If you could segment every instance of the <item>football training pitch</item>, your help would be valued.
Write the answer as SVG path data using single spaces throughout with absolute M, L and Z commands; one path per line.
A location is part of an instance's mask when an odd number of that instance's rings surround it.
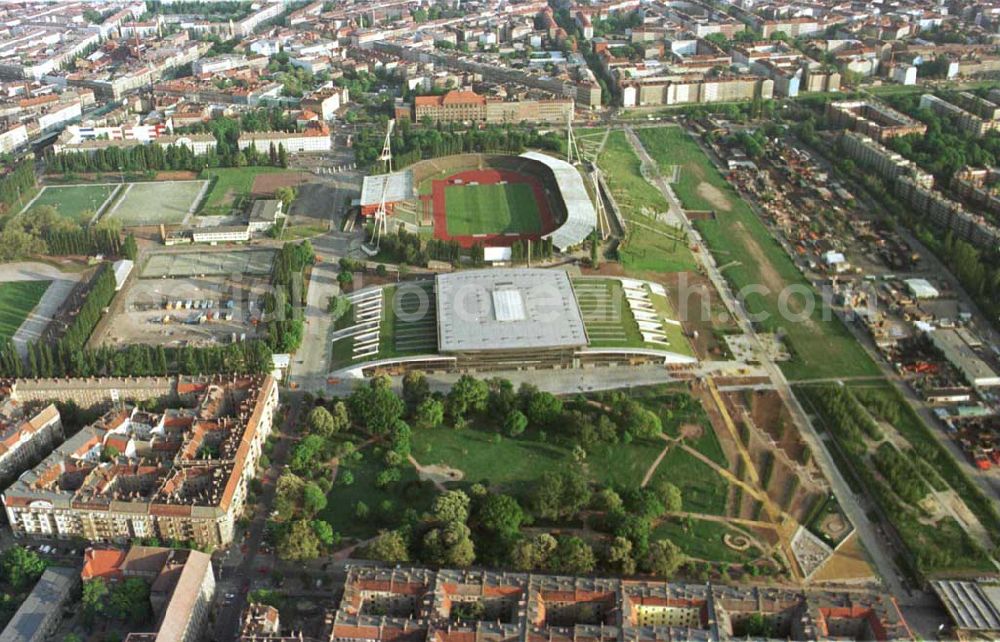
M 62 218 L 83 224 L 88 222 L 94 213 L 98 212 L 117 186 L 113 184 L 99 184 L 95 185 L 51 186 L 45 187 L 31 204 L 29 210 L 33 210 L 40 206 L 53 206 Z
M 31 281 L 16 281 L 0 283 L 0 341 L 5 341 L 13 336 L 32 310 L 39 302 L 50 284 L 48 280 L 35 280 Z
M 483 185 L 450 185 L 445 190 L 445 206 L 447 214 L 447 231 L 450 236 L 467 236 L 493 234 L 514 234 L 539 233 L 541 226 L 539 210 L 532 187 L 523 183 L 495 183 Z
M 126 186 L 117 203 L 109 209 L 105 216 L 120 221 L 124 227 L 144 226 L 162 224 L 171 225 L 181 224 L 195 208 L 208 182 L 203 180 L 171 181 L 133 183 Z

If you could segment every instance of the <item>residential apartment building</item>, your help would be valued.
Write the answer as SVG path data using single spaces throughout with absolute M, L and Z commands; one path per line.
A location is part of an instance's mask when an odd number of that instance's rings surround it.
M 0 642 L 45 642 L 52 638 L 64 618 L 64 610 L 72 601 L 80 582 L 78 573 L 74 569 L 65 567 L 50 567 L 45 570 L 32 590 L 0 634 Z
M 50 404 L 30 418 L 26 417 L 22 406 L 8 398 L 0 408 L 0 487 L 5 487 L 20 475 L 51 452 L 65 438 L 60 414 L 54 404 Z
M 956 97 L 962 106 L 947 101 L 932 94 L 922 94 L 919 107 L 929 109 L 941 116 L 948 117 L 961 130 L 977 137 L 981 137 L 988 131 L 1000 129 L 1000 107 L 990 102 L 967 93 L 963 92 Z M 968 112 L 964 107 L 971 107 L 979 113 Z M 983 114 L 988 117 L 984 118 L 978 114 Z
M 150 585 L 150 600 L 156 620 L 154 630 L 146 632 L 130 632 L 124 642 L 198 642 L 203 639 L 216 589 L 215 579 L 210 556 L 201 551 L 132 545 L 127 552 L 113 549 L 88 549 L 85 554 L 85 566 L 80 575 L 86 580 L 99 578 L 110 584 L 132 578 L 142 579 Z
M 243 509 L 249 480 L 254 474 L 264 440 L 269 435 L 278 402 L 277 384 L 272 377 L 217 377 L 178 382 L 177 395 L 187 406 L 150 414 L 135 408 L 116 408 L 66 441 L 38 465 L 23 475 L 3 493 L 3 503 L 14 537 L 81 538 L 92 541 L 118 542 L 145 537 L 190 541 L 199 546 L 225 546 L 232 542 L 235 524 Z
M 972 244 L 979 248 L 993 251 L 1000 243 L 1000 229 L 984 217 L 967 211 L 961 204 L 946 197 L 938 191 L 922 186 L 908 176 L 900 176 L 894 181 L 894 194 L 915 211 L 926 216 L 935 227 L 953 232 L 955 236 Z
M 656 76 L 624 81 L 621 85 L 622 103 L 624 107 L 692 104 L 704 104 L 750 100 L 758 97 L 766 100 L 773 98 L 775 82 L 771 79 L 752 76 L 707 77 L 702 74 Z
M 881 178 L 892 181 L 901 176 L 909 176 L 919 185 L 929 188 L 933 187 L 934 181 L 933 175 L 919 168 L 916 164 L 897 153 L 887 148 L 865 135 L 850 131 L 846 131 L 841 135 L 840 143 L 842 150 L 859 165 L 865 168 L 874 170 Z
M 192 73 L 197 76 L 205 74 L 214 74 L 237 69 L 265 69 L 269 59 L 265 56 L 257 56 L 251 57 L 235 54 L 222 55 L 200 58 L 192 63 Z
M 996 168 L 975 168 L 965 167 L 953 175 L 951 186 L 954 191 L 963 201 L 976 208 L 981 208 L 996 219 L 1000 219 L 1000 196 L 996 191 L 1000 181 L 1000 171 Z
M 302 99 L 300 106 L 303 109 L 309 110 L 317 114 L 323 121 L 329 121 L 333 119 L 337 110 L 346 105 L 349 100 L 349 92 L 347 88 L 331 87 L 332 88 L 322 90 Z
M 410 568 L 349 567 L 344 592 L 338 608 L 326 615 L 326 627 L 317 640 L 332 642 L 385 642 L 402 639 L 433 642 L 525 642 L 572 639 L 599 642 L 655 642 L 668 638 L 709 642 L 760 638 L 752 627 L 763 620 L 772 638 L 806 641 L 836 639 L 914 640 L 895 599 L 875 592 L 833 591 L 802 593 L 786 589 L 612 579 L 596 577 L 575 577 L 474 570 L 430 570 Z M 263 642 L 298 639 L 292 632 L 282 632 L 277 613 L 255 607 L 246 613 L 240 640 Z M 470 618 L 465 607 L 475 605 L 483 615 Z
M 213 134 L 193 134 L 171 135 L 160 134 L 149 138 L 134 137 L 120 138 L 99 137 L 95 138 L 86 137 L 79 135 L 78 131 L 68 127 L 54 142 L 52 148 L 54 153 L 69 152 L 80 152 L 92 154 L 98 150 L 114 147 L 125 148 L 148 144 L 155 144 L 163 147 L 174 146 L 185 146 L 197 155 L 205 154 L 214 151 L 218 143 Z
M 926 132 L 926 125 L 900 112 L 880 103 L 860 100 L 830 102 L 827 107 L 827 116 L 832 125 L 847 128 L 866 135 L 880 142 L 892 137 L 913 134 L 922 134 Z

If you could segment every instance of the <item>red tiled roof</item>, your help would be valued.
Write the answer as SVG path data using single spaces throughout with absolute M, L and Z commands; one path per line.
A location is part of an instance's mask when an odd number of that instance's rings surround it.
M 85 552 L 85 563 L 81 572 L 81 579 L 86 580 L 95 578 L 116 579 L 121 576 L 121 566 L 126 556 L 125 552 L 117 549 L 102 549 L 88 548 Z

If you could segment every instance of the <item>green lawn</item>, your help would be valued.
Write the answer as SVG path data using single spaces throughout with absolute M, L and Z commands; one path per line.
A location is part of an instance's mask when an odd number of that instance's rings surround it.
M 485 482 L 504 491 L 519 495 L 530 490 L 533 483 L 543 472 L 576 465 L 568 447 L 543 440 L 537 431 L 530 430 L 517 438 L 502 437 L 497 441 L 495 432 L 472 427 L 458 430 L 446 427 L 431 429 L 413 430 L 413 456 L 423 465 L 444 465 L 461 470 L 464 474 L 463 483 Z M 584 466 L 588 475 L 596 484 L 634 487 L 640 483 L 648 468 L 656 458 L 664 444 L 658 441 L 635 441 L 629 444 L 603 444 L 588 456 Z
M 105 184 L 95 185 L 61 186 L 48 186 L 39 195 L 32 205 L 32 209 L 45 205 L 54 207 L 61 217 L 80 223 L 88 223 L 93 214 L 97 212 L 114 190 L 117 185 Z
M 709 466 L 675 444 L 668 452 L 657 469 L 653 477 L 653 482 L 661 480 L 675 484 L 683 492 L 683 510 L 687 512 L 725 516 L 728 487 L 728 483 Z
M 198 213 L 202 215 L 228 215 L 234 206 L 238 205 L 240 200 L 251 193 L 254 180 L 259 174 L 287 172 L 291 170 L 281 168 L 263 166 L 265 167 L 218 168 L 204 169 L 199 177 L 213 181 Z
M 627 240 L 620 249 L 622 263 L 627 273 L 639 276 L 660 273 L 695 270 L 697 265 L 683 234 L 652 216 L 667 211 L 668 205 L 661 192 L 644 179 L 640 170 L 641 164 L 623 131 L 612 131 L 597 161 L 607 185 L 627 222 L 631 226 Z
M 205 185 L 205 181 L 165 181 L 132 183 L 125 186 L 124 191 L 118 197 L 118 202 L 108 210 L 106 217 L 121 221 L 123 226 L 174 225 L 182 223 L 196 203 L 195 202 Z
M 466 236 L 482 234 L 537 233 L 541 228 L 538 206 L 531 186 L 523 183 L 503 184 L 497 183 L 486 185 L 450 185 L 445 188 L 445 202 L 447 214 L 447 231 L 450 236 Z
M 702 560 L 730 563 L 745 563 L 755 561 L 760 555 L 760 550 L 753 546 L 745 551 L 736 551 L 725 545 L 723 538 L 726 533 L 738 534 L 739 533 L 718 522 L 702 520 L 691 520 L 690 524 L 685 520 L 667 519 L 658 525 L 652 532 L 650 540 L 667 539 L 678 545 L 686 555 Z
M 50 281 L 16 281 L 0 283 L 0 341 L 5 341 L 13 336 L 31 311 L 38 303 L 49 286 Z
M 838 319 L 815 304 L 810 315 L 806 318 L 803 292 L 815 292 L 749 207 L 736 193 L 694 141 L 681 129 L 675 126 L 637 130 L 645 148 L 664 170 L 673 165 L 681 165 L 680 177 L 674 188 L 685 208 L 696 210 L 715 210 L 716 218 L 697 221 L 697 226 L 720 265 L 728 265 L 723 272 L 737 293 L 749 286 L 763 286 L 763 291 L 748 292 L 744 298 L 748 311 L 767 317 L 757 326 L 769 331 L 783 329 L 794 359 L 781 367 L 793 379 L 878 374 L 878 369 Z M 787 310 L 803 319 L 785 319 L 779 310 L 779 296 L 790 286 L 795 286 L 787 300 Z

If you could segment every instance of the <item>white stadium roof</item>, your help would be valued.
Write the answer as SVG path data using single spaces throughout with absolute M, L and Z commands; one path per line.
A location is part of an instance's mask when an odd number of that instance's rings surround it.
M 566 207 L 567 217 L 564 223 L 544 238 L 551 238 L 555 247 L 562 249 L 582 243 L 597 226 L 597 215 L 579 171 L 568 162 L 537 152 L 526 152 L 520 156 L 546 164 L 553 173 Z
M 414 193 L 412 171 L 404 169 L 404 171 L 378 175 L 368 176 L 364 178 L 360 200 L 360 206 L 377 206 L 381 202 L 383 186 L 388 180 L 388 186 L 386 192 L 386 202 L 396 202 L 414 198 Z
M 443 353 L 478 351 L 546 349 L 585 347 L 588 342 L 585 327 L 570 280 L 564 270 L 493 268 L 436 275 L 436 296 L 438 331 L 438 350 Z

